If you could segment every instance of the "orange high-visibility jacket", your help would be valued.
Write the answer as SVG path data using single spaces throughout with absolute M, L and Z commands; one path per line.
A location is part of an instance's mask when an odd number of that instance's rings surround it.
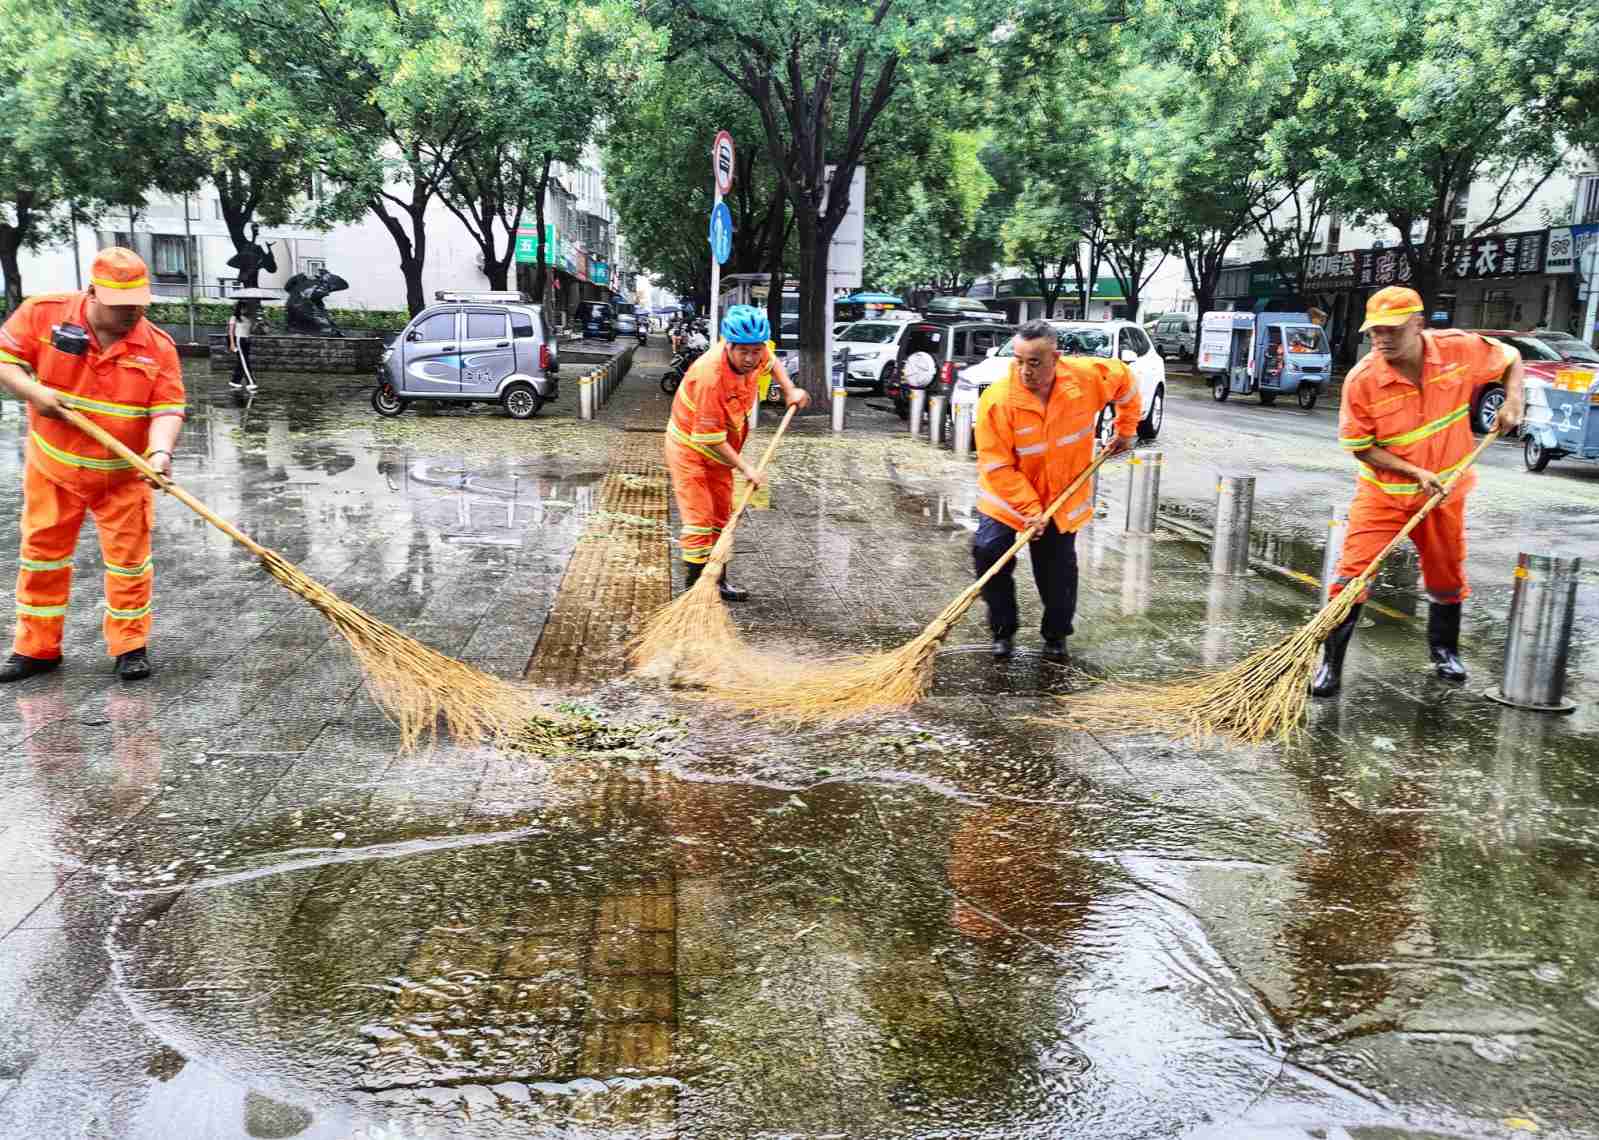
M 159 416 L 185 415 L 185 394 L 178 355 L 173 339 L 144 319 L 109 349 L 90 348 L 82 357 L 64 352 L 52 346 L 52 328 L 65 322 L 87 328 L 86 293 L 37 296 L 24 302 L 0 330 L 0 360 L 29 367 L 39 382 L 55 391 L 65 405 L 85 414 L 131 449 L 141 454 L 147 449 L 150 423 Z M 66 487 L 94 486 L 137 477 L 130 464 L 66 422 L 30 414 L 30 458 L 48 478 Z
M 1133 436 L 1142 412 L 1137 384 L 1128 367 L 1120 361 L 1060 356 L 1056 363 L 1056 378 L 1047 409 L 1022 383 L 1013 361 L 1010 376 L 991 385 L 980 398 L 975 425 L 979 478 L 978 510 L 1018 531 L 1067 487 L 1093 461 L 1096 417 L 1107 404 L 1115 408 L 1116 434 Z M 1079 530 L 1091 517 L 1091 483 L 1084 483 L 1053 516 L 1056 527 L 1065 534 Z
M 1474 447 L 1469 417 L 1473 388 L 1478 382 L 1502 375 L 1519 357 L 1516 350 L 1498 341 L 1459 330 L 1425 330 L 1422 381 L 1419 388 L 1398 374 L 1376 350 L 1363 357 L 1345 378 L 1341 397 L 1339 444 L 1355 453 L 1376 445 L 1439 476 L 1449 475 L 1466 461 Z M 1421 486 L 1401 472 L 1361 465 L 1359 491 L 1397 497 L 1395 501 L 1408 506 L 1420 506 Z M 1456 491 L 1470 490 L 1476 479 L 1472 470 L 1456 483 Z
M 724 342 L 717 340 L 687 371 L 674 397 L 667 429 L 668 438 L 716 463 L 728 466 L 727 461 L 715 450 L 717 443 L 728 442 L 735 452 L 741 452 L 748 429 L 748 415 L 756 396 L 758 368 L 743 377 L 727 366 Z

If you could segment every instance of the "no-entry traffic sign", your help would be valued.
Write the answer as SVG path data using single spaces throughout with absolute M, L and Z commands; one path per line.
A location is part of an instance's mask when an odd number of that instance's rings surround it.
M 735 149 L 733 139 L 729 132 L 722 130 L 714 138 L 712 151 L 713 169 L 719 194 L 725 195 L 730 191 L 733 181 L 735 166 Z

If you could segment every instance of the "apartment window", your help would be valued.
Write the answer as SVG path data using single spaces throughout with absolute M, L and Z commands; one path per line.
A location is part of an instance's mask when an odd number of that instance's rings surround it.
M 322 258 L 304 258 L 302 261 L 302 272 L 308 275 L 314 275 L 325 270 L 326 266 L 326 261 Z
M 1342 216 L 1341 211 L 1333 210 L 1329 219 L 1326 242 L 1326 248 L 1330 251 L 1337 251 L 1340 247 L 1341 238 Z
M 1465 235 L 1466 227 L 1464 223 L 1453 223 L 1450 227 L 1450 241 L 1455 242 L 1459 242 L 1465 240 Z
M 177 276 L 187 278 L 192 260 L 193 249 L 192 241 L 186 241 L 182 235 L 154 235 L 153 270 L 158 276 Z

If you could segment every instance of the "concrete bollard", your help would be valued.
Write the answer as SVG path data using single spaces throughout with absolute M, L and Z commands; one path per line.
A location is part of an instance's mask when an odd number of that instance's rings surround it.
M 909 432 L 914 438 L 922 435 L 922 427 L 925 417 L 927 394 L 924 389 L 912 389 L 910 398 Z
M 594 383 L 593 374 L 591 373 L 579 378 L 579 420 L 590 421 L 594 419 Z
M 847 388 L 834 388 L 831 392 L 832 399 L 831 410 L 832 429 L 835 433 L 844 431 L 847 425 Z
M 1564 685 L 1574 619 L 1577 587 L 1581 571 L 1581 558 L 1523 553 L 1518 554 L 1501 685 L 1486 694 L 1499 703 L 1537 711 L 1572 712 L 1576 705 L 1564 700 Z
M 1129 459 L 1129 485 L 1125 531 L 1130 534 L 1148 535 L 1155 533 L 1158 510 L 1160 476 L 1163 465 L 1163 453 L 1156 451 L 1134 452 Z
M 960 404 L 954 410 L 954 438 L 953 442 L 954 452 L 957 457 L 968 458 L 973 454 L 974 438 L 974 427 L 973 422 L 975 409 L 970 404 Z
M 1222 474 L 1218 478 L 1214 533 L 1212 547 L 1211 568 L 1212 574 L 1237 576 L 1248 574 L 1250 536 L 1255 476 Z
M 929 426 L 928 435 L 931 445 L 935 447 L 941 447 L 944 441 L 944 426 L 948 397 L 943 395 L 932 396 L 929 402 Z
M 1348 504 L 1333 506 L 1324 553 L 1321 575 L 1321 599 L 1324 606 L 1330 599 L 1330 592 L 1343 551 L 1348 529 Z

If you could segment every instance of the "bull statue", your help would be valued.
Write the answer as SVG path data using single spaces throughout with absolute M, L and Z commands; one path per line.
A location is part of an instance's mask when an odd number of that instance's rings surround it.
M 290 332 L 310 335 L 340 337 L 344 335 L 333 320 L 324 305 L 324 298 L 332 293 L 348 289 L 348 284 L 342 277 L 329 273 L 324 267 L 313 274 L 297 273 L 287 281 L 286 326 Z

